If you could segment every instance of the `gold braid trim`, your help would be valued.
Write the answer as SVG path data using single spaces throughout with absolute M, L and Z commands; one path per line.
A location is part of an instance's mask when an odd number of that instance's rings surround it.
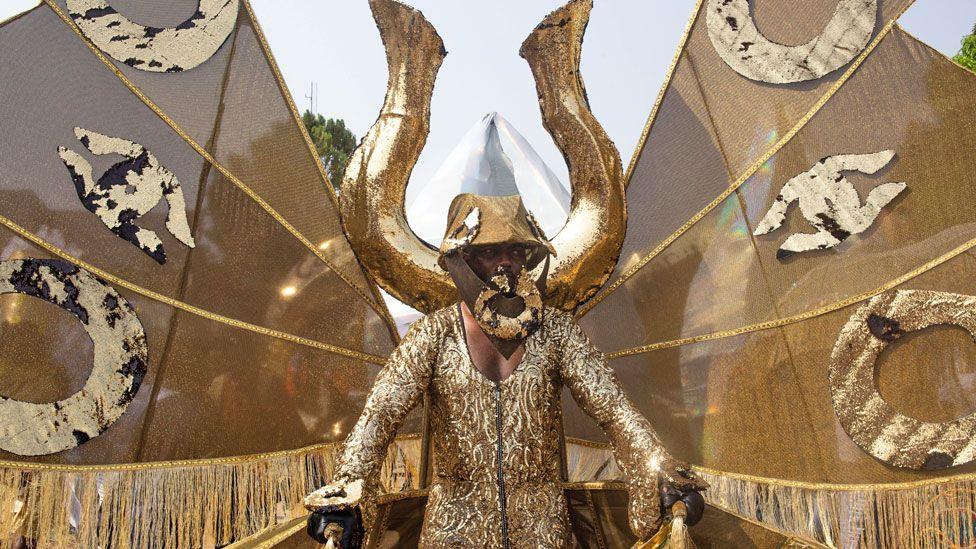
M 626 171 L 624 178 L 625 189 L 629 184 L 637 162 L 644 148 L 650 132 L 666 93 L 670 87 L 673 76 L 681 57 L 684 52 L 694 25 L 700 13 L 704 0 L 698 0 L 687 23 L 674 56 L 665 76 L 663 84 L 659 91 L 645 124 Z
M 115 285 L 168 305 L 202 317 L 238 328 L 344 356 L 380 365 L 385 364 L 386 358 L 341 347 L 253 324 L 214 313 L 153 291 L 121 278 L 77 258 L 13 222 L 0 214 L 0 223 L 18 235 L 53 254 L 82 268 Z
M 307 248 L 370 305 L 372 309 L 389 323 L 393 322 L 384 304 L 379 305 L 335 267 L 324 254 L 261 197 L 220 163 L 202 146 L 190 136 L 170 117 L 130 80 L 125 75 L 122 71 L 103 54 L 100 49 L 88 40 L 80 29 L 68 15 L 52 0 L 43 0 L 59 17 L 83 42 L 110 71 L 138 98 L 148 107 L 193 149 L 225 177 L 252 199 Z
M 238 541 L 242 547 L 254 547 L 257 540 L 277 539 L 283 528 L 304 527 L 303 496 L 331 480 L 341 443 L 332 442 L 291 450 L 225 458 L 92 466 L 10 462 L 0 462 L 0 548 L 8 548 L 20 538 L 36 541 L 40 547 L 214 547 Z M 382 494 L 377 500 L 381 503 L 418 495 L 415 478 L 380 474 Z M 404 435 L 389 447 L 383 470 L 395 469 L 404 458 L 400 445 L 418 445 L 418 435 Z M 417 470 L 416 464 L 407 464 L 408 469 Z
M 870 44 L 835 83 L 788 132 L 740 175 L 735 182 L 673 233 L 666 238 L 636 264 L 622 274 L 619 278 L 577 309 L 576 318 L 582 317 L 610 294 L 622 285 L 711 211 L 729 197 L 771 158 L 785 146 L 817 114 L 851 77 L 877 46 L 889 33 L 896 23 L 899 14 L 886 24 Z
M 618 351 L 606 354 L 608 358 L 612 359 L 691 344 L 734 336 L 779 327 L 806 320 L 835 311 L 868 299 L 892 289 L 952 259 L 976 246 L 976 239 L 972 239 L 950 251 L 883 285 L 872 290 L 858 294 L 813 310 L 788 317 L 733 329 L 651 344 Z

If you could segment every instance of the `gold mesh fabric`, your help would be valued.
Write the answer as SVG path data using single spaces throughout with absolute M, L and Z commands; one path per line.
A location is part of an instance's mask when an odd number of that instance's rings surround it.
M 841 77 L 848 66 L 812 82 L 776 86 L 754 82 L 739 75 L 720 58 L 708 37 L 704 12 L 707 2 L 702 2 L 654 118 L 638 147 L 628 182 L 628 233 L 611 284 L 665 238 L 706 205 L 792 128 Z M 754 3 L 753 13 L 758 26 L 770 39 L 786 44 L 800 44 L 819 34 L 837 7 L 837 0 L 813 0 L 800 3 L 783 0 L 764 0 Z M 881 0 L 876 33 L 909 6 L 913 0 Z
M 613 361 L 617 375 L 634 403 L 648 415 L 666 447 L 679 458 L 721 470 L 741 472 L 770 478 L 839 483 L 868 483 L 901 482 L 975 471 L 975 464 L 939 471 L 920 472 L 886 466 L 856 446 L 840 425 L 833 410 L 827 376 L 828 360 L 839 332 L 860 303 L 809 320 L 769 330 L 617 358 Z M 969 338 L 946 326 L 925 330 L 892 344 L 877 363 L 878 383 L 882 396 L 903 412 L 932 421 L 950 419 L 974 411 L 972 370 L 976 361 L 976 349 Z M 969 295 L 976 295 L 976 284 L 968 274 L 976 267 L 976 257 L 970 252 L 959 256 L 898 287 L 906 289 L 932 289 Z M 567 435 L 595 440 L 599 430 L 572 406 L 566 406 Z
M 263 47 L 247 6 L 241 5 L 237 28 L 213 57 L 194 69 L 177 74 L 159 74 L 142 71 L 112 61 L 120 70 L 185 132 L 260 196 L 316 246 L 358 291 L 377 300 L 344 238 L 336 238 L 341 232 L 336 203 L 313 160 L 307 144 L 299 131 Z M 111 3 L 120 12 L 141 21 L 180 22 L 196 10 L 196 1 L 179 0 L 158 6 L 130 0 Z M 56 5 L 65 7 L 65 0 L 55 0 Z
M 196 68 L 177 74 L 148 73 L 113 63 L 136 89 L 130 89 L 49 5 L 42 5 L 0 28 L 1 95 L 0 122 L 7 137 L 0 153 L 0 215 L 26 230 L 31 237 L 140 288 L 203 310 L 191 312 L 119 287 L 145 327 L 149 349 L 148 375 L 124 415 L 99 436 L 71 450 L 30 460 L 45 463 L 103 464 L 229 456 L 300 447 L 343 439 L 359 412 L 378 365 L 396 344 L 382 306 L 342 234 L 334 201 L 283 94 L 246 6 L 242 6 L 236 29 L 214 56 Z M 162 265 L 117 236 L 83 205 L 57 152 L 60 145 L 74 150 L 91 162 L 96 180 L 121 157 L 91 155 L 73 134 L 76 126 L 142 144 L 179 178 L 186 199 L 187 219 L 196 244 L 191 250 L 166 230 L 167 204 L 158 205 L 134 223 L 158 233 L 168 256 Z M 66 396 L 83 384 L 91 367 L 91 344 L 73 317 L 35 298 L 19 295 L 0 296 L 0 393 L 27 401 L 44 403 Z M 177 24 L 193 13 L 195 2 L 148 3 L 112 0 L 118 10 L 143 24 L 162 26 Z M 53 255 L 7 229 L 0 227 L 0 260 Z M 216 316 L 373 356 L 355 358 L 233 325 Z M 403 433 L 420 431 L 419 412 L 409 417 Z M 207 161 L 187 140 L 201 144 L 224 170 Z M 156 104 L 185 135 L 181 135 L 145 102 Z M 0 451 L 0 460 L 23 461 L 22 457 Z
M 703 96 L 732 173 L 737 176 L 762 153 L 770 140 L 785 134 L 843 73 L 847 66 L 814 81 L 783 85 L 768 85 L 744 78 L 727 65 L 717 54 L 708 36 L 703 12 L 697 20 L 686 47 L 690 66 L 678 68 L 692 71 L 701 83 Z M 788 0 L 762 0 L 752 2 L 754 18 L 758 27 L 769 39 L 782 44 L 802 44 L 821 33 L 837 8 L 837 0 L 812 0 L 799 3 Z M 915 0 L 880 0 L 875 34 L 886 23 L 901 14 Z
M 909 273 L 915 276 L 897 287 L 927 289 L 973 295 L 971 250 L 921 274 L 912 271 L 976 238 L 973 207 L 975 166 L 968 151 L 976 116 L 971 104 L 976 78 L 895 25 L 801 130 L 734 192 L 595 305 L 580 321 L 590 336 L 610 356 L 623 386 L 677 457 L 718 469 L 774 478 L 837 483 L 896 482 L 944 476 L 975 470 L 973 465 L 920 473 L 888 466 L 855 445 L 836 419 L 827 382 L 828 360 L 840 330 L 860 303 L 781 327 L 641 353 L 641 346 L 730 330 L 808 313 L 878 289 Z M 791 128 L 846 68 L 813 83 L 782 86 L 759 84 L 737 76 L 715 54 L 696 23 L 628 187 L 629 229 L 619 272 L 626 271 L 723 190 L 771 145 L 764 138 Z M 897 153 L 890 165 L 873 175 L 847 173 L 862 199 L 880 183 L 904 181 L 909 189 L 883 209 L 870 228 L 833 248 L 776 259 L 776 250 L 791 233 L 815 231 L 793 203 L 781 228 L 763 236 L 751 236 L 785 182 L 830 155 L 874 153 L 887 149 Z M 954 328 L 932 328 L 895 343 L 879 360 L 877 380 L 882 396 L 901 411 L 930 421 L 951 419 L 973 412 L 971 373 L 976 355 L 970 339 Z M 815 30 L 824 23 L 798 6 L 775 11 L 775 2 L 763 2 L 755 10 L 760 28 L 772 39 L 795 44 L 812 36 L 763 18 L 778 12 Z M 571 404 L 565 407 L 567 436 L 601 440 L 597 431 Z M 899 13 L 907 3 L 882 3 L 882 19 Z M 692 87 L 688 59 L 693 59 L 703 92 Z M 708 168 L 716 175 L 689 183 L 689 171 L 694 178 Z

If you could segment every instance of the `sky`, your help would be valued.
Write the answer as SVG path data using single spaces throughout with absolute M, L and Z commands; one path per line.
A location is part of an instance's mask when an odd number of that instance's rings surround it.
M 517 55 L 519 45 L 537 23 L 563 0 L 496 0 L 481 2 L 450 0 L 414 0 L 409 3 L 423 11 L 441 35 L 449 52 L 439 74 L 433 98 L 430 136 L 408 186 L 408 201 L 419 187 L 413 183 L 429 179 L 468 129 L 488 112 L 497 111 L 519 130 L 559 177 L 566 182 L 566 165 L 542 125 L 529 65 Z M 383 48 L 366 0 L 251 0 L 288 85 L 301 111 L 310 107 L 310 84 L 318 84 L 316 111 L 327 117 L 342 117 L 359 139 L 376 119 L 386 88 L 387 69 Z M 581 67 L 593 111 L 617 146 L 625 165 L 629 162 L 693 7 L 695 0 L 596 0 L 584 43 Z M 958 52 L 960 40 L 976 23 L 976 0 L 919 0 L 901 19 L 902 27 L 949 56 Z M 36 0 L 1 0 L 0 20 L 36 5 Z M 191 0 L 165 0 L 187 4 L 188 17 L 196 4 Z
M 545 15 L 562 4 L 562 0 L 496 0 L 481 2 L 449 0 L 413 0 L 410 4 L 422 11 L 441 35 L 449 52 L 439 73 L 432 104 L 431 132 L 408 188 L 408 202 L 419 187 L 415 182 L 429 180 L 465 132 L 487 112 L 498 111 L 516 127 L 562 180 L 567 181 L 565 162 L 542 125 L 533 81 L 527 63 L 517 55 L 520 44 Z M 298 105 L 307 109 L 310 82 L 318 82 L 317 110 L 325 116 L 342 116 L 359 138 L 374 123 L 385 94 L 387 72 L 384 52 L 366 0 L 251 0 Z M 629 163 L 694 5 L 694 0 L 595 0 L 583 47 L 581 68 L 593 112 L 617 145 L 625 166 Z M 950 56 L 958 51 L 961 37 L 970 31 L 976 19 L 976 0 L 919 0 L 902 19 L 903 27 Z

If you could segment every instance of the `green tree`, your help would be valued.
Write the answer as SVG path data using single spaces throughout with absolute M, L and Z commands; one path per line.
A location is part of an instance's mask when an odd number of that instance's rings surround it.
M 306 110 L 302 117 L 302 121 L 312 140 L 334 188 L 338 191 L 350 156 L 356 147 L 356 137 L 346 126 L 342 119 L 324 118 L 321 114 L 315 115 Z
M 952 59 L 961 65 L 973 71 L 976 71 L 976 26 L 974 26 L 972 34 L 971 34 L 962 39 L 962 50 Z

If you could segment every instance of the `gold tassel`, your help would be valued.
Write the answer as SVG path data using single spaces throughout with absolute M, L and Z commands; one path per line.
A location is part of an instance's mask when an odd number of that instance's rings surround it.
M 673 519 L 671 523 L 671 532 L 664 547 L 667 549 L 695 549 L 695 545 L 691 538 L 685 522 L 687 515 L 687 508 L 684 502 L 678 500 L 672 507 L 672 513 Z
M 696 547 L 690 535 L 689 529 L 685 523 L 687 516 L 687 508 L 684 502 L 678 501 L 671 507 L 672 521 L 663 525 L 654 536 L 645 541 L 639 541 L 630 549 L 695 549 Z

